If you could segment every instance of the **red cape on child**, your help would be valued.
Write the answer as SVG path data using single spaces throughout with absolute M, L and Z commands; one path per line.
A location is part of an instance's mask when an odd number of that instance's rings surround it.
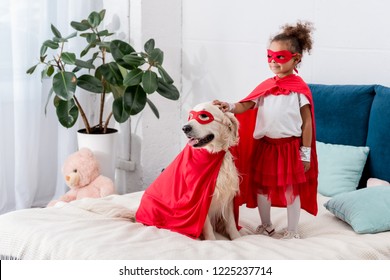
M 301 203 L 301 207 L 309 213 L 316 215 L 318 211 L 317 200 L 317 189 L 318 167 L 316 148 L 314 108 L 312 96 L 310 89 L 304 81 L 298 76 L 292 74 L 282 78 L 276 76 L 268 79 L 257 86 L 247 97 L 240 101 L 241 102 L 252 100 L 270 94 L 276 95 L 283 94 L 289 94 L 293 92 L 304 94 L 308 99 L 311 105 L 311 112 L 313 133 L 311 149 L 311 167 L 306 173 L 306 177 L 308 184 L 308 189 L 300 194 Z M 255 187 L 251 180 L 252 176 L 250 176 L 253 158 L 252 159 L 254 141 L 253 134 L 255 126 L 257 113 L 257 108 L 246 111 L 246 113 L 238 114 L 236 116 L 240 124 L 239 132 L 240 140 L 238 145 L 232 148 L 232 153 L 236 159 L 236 165 L 239 172 L 242 177 L 240 184 L 240 193 L 235 200 L 235 213 L 238 213 L 238 206 L 245 204 L 250 208 L 257 208 L 257 203 Z M 273 198 L 272 206 L 285 207 L 284 203 L 280 200 Z
M 204 223 L 210 206 L 216 183 L 217 177 L 226 151 L 215 153 L 210 153 L 205 149 L 199 148 L 197 149 L 187 145 L 179 155 L 174 160 L 146 190 L 143 196 L 139 207 L 136 213 L 136 220 L 146 225 L 167 229 L 186 235 L 193 238 L 197 238 L 201 235 Z

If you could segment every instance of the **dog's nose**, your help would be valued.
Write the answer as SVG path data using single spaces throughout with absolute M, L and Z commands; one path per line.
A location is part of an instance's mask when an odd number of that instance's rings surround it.
M 187 134 L 188 133 L 192 130 L 192 126 L 188 125 L 184 125 L 182 128 L 183 132 Z

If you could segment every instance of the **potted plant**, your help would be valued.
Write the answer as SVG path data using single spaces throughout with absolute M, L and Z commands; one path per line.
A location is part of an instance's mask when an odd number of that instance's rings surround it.
M 52 77 L 52 86 L 49 92 L 46 107 L 53 96 L 53 101 L 58 119 L 61 125 L 67 128 L 73 127 L 80 114 L 85 128 L 79 131 L 89 134 L 106 134 L 113 131 L 108 125 L 112 115 L 118 123 L 126 122 L 131 115 L 135 115 L 142 111 L 147 103 L 158 119 L 159 113 L 157 108 L 147 96 L 155 92 L 168 99 L 175 100 L 179 99 L 179 92 L 174 85 L 174 81 L 162 66 L 164 56 L 163 51 L 156 47 L 153 39 L 148 40 L 144 45 L 144 51 L 137 51 L 129 44 L 121 40 L 109 40 L 114 33 L 101 27 L 105 14 L 105 10 L 91 12 L 89 16 L 79 22 L 73 20 L 70 24 L 75 32 L 65 37 L 61 33 L 55 26 L 51 24 L 51 29 L 54 38 L 44 41 L 40 50 L 40 57 L 39 62 L 27 70 L 27 74 L 32 74 L 38 66 L 42 66 L 41 77 Z M 89 93 L 101 95 L 98 111 L 99 119 L 97 124 L 92 124 L 87 117 L 79 98 L 79 88 L 83 89 Z M 76 38 L 85 40 L 85 45 L 79 54 L 68 49 L 68 43 Z M 113 94 L 113 100 L 111 108 L 105 108 L 107 94 Z M 109 110 L 107 115 L 105 110 Z
M 152 38 L 145 43 L 143 52 L 136 52 L 130 44 L 121 40 L 108 40 L 114 33 L 100 27 L 105 15 L 105 10 L 98 12 L 92 12 L 87 18 L 77 22 L 72 20 L 71 25 L 76 31 L 65 38 L 56 27 L 51 24 L 51 29 L 54 37 L 43 42 L 40 52 L 40 59 L 38 63 L 27 70 L 27 74 L 32 74 L 39 65 L 43 65 L 42 77 L 52 77 L 52 87 L 49 93 L 49 99 L 54 92 L 54 103 L 58 119 L 62 126 L 69 128 L 75 124 L 80 113 L 87 133 L 107 133 L 107 127 L 112 114 L 117 122 L 122 123 L 128 120 L 131 115 L 135 115 L 142 111 L 147 103 L 158 119 L 159 115 L 157 108 L 147 96 L 152 93 L 157 92 L 164 97 L 176 101 L 179 97 L 179 93 L 172 79 L 162 66 L 164 56 L 163 51 L 155 47 L 155 43 Z M 92 126 L 86 116 L 82 106 L 78 100 L 76 92 L 77 88 L 81 88 L 93 94 L 100 94 L 99 119 L 98 124 Z M 66 44 L 74 37 L 85 37 L 86 45 L 80 53 L 78 59 L 76 54 L 66 49 Z M 114 100 L 112 104 L 111 112 L 105 121 L 103 118 L 106 94 L 113 93 Z M 56 54 L 47 54 L 48 49 L 55 50 Z M 89 54 L 87 59 L 81 59 Z

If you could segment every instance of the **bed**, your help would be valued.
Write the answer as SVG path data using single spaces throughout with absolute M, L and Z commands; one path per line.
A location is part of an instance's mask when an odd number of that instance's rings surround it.
M 300 240 L 285 240 L 254 234 L 259 222 L 258 209 L 251 209 L 241 206 L 240 213 L 241 238 L 231 241 L 220 235 L 216 241 L 197 240 L 166 230 L 131 222 L 123 217 L 110 217 L 104 213 L 91 212 L 82 207 L 82 200 L 69 203 L 60 203 L 51 208 L 24 209 L 0 215 L 0 254 L 2 259 L 45 260 L 49 259 L 64 260 L 126 260 L 130 259 L 149 260 L 155 259 L 176 260 L 232 259 L 303 260 L 314 259 L 331 260 L 344 259 L 355 260 L 378 259 L 390 259 L 390 159 L 390 116 L 388 115 L 390 103 L 390 89 L 379 85 L 326 85 L 312 84 L 317 126 L 317 143 L 320 174 L 319 178 L 318 199 L 319 212 L 316 217 L 302 211 L 299 226 Z M 103 203 L 112 207 L 123 206 L 135 211 L 138 207 L 143 191 L 122 195 L 113 195 L 100 199 Z M 286 226 L 286 208 L 272 208 L 271 216 L 278 231 Z

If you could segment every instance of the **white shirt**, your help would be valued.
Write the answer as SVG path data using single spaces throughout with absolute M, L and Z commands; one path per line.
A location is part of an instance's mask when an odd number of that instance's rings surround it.
M 255 107 L 258 107 L 258 110 L 255 128 L 253 136 L 256 140 L 265 136 L 272 138 L 285 138 L 294 136 L 296 137 L 300 137 L 302 133 L 302 118 L 300 112 L 300 108 L 309 103 L 309 101 L 305 95 L 293 92 L 288 95 L 271 95 L 263 96 L 253 101 L 256 103 Z

